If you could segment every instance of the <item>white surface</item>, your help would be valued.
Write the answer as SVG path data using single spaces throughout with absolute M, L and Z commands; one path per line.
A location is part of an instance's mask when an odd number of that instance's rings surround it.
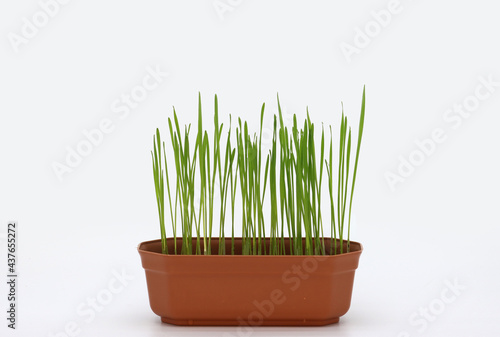
M 367 88 L 367 107 L 364 137 L 355 202 L 352 238 L 365 244 L 356 278 L 351 309 L 338 325 L 319 328 L 256 328 L 250 336 L 499 336 L 500 262 L 498 257 L 500 164 L 498 159 L 500 86 L 455 128 L 457 120 L 443 120 L 444 113 L 473 95 L 481 77 L 500 81 L 500 60 L 498 7 L 494 1 L 401 1 L 399 11 L 371 42 L 348 62 L 339 48 L 343 42 L 353 44 L 356 28 L 362 29 L 374 19 L 370 13 L 388 8 L 389 1 L 233 1 L 233 10 L 219 17 L 211 1 L 70 1 L 16 54 L 8 38 L 10 32 L 20 34 L 24 19 L 40 11 L 40 5 L 34 1 L 1 2 L 0 9 L 0 88 L 2 92 L 0 103 L 0 220 L 3 226 L 11 218 L 20 224 L 18 329 L 14 332 L 1 323 L 1 336 L 59 336 L 69 321 L 78 325 L 77 336 L 220 336 L 227 332 L 237 336 L 235 328 L 182 328 L 162 324 L 149 308 L 144 276 L 135 247 L 139 242 L 159 237 L 149 155 L 153 130 L 158 126 L 166 131 L 166 118 L 175 104 L 183 123 L 195 121 L 197 91 L 202 93 L 207 116 L 211 115 L 213 93 L 219 94 L 221 115 L 256 117 L 264 100 L 270 112 L 275 112 L 277 91 L 287 111 L 303 116 L 307 104 L 313 120 L 337 126 L 341 100 L 356 125 L 363 83 Z M 52 169 L 52 162 L 64 162 L 68 146 L 74 148 L 83 138 L 82 131 L 96 128 L 107 117 L 116 128 L 70 173 L 59 182 Z M 447 137 L 415 171 L 392 191 L 384 178 L 387 171 L 396 172 L 399 161 L 418 149 L 414 142 L 431 136 L 434 129 L 441 128 Z M 125 118 L 111 110 L 111 104 L 141 82 L 148 68 L 158 66 L 170 76 Z M 77 313 L 82 303 L 107 289 L 114 272 L 124 270 L 134 278 L 93 318 Z M 439 303 L 447 279 L 467 288 L 442 308 Z M 409 323 L 413 314 L 430 305 L 440 312 L 426 326 Z M 1 295 L 0 306 L 4 312 L 6 297 Z M 0 246 L 4 257 L 5 239 Z M 251 126 L 256 131 L 257 117 Z M 0 290 L 7 292 L 3 281 Z

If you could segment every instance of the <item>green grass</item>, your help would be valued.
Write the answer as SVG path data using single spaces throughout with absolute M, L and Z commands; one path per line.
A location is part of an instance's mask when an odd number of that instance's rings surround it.
M 277 100 L 278 114 L 273 116 L 272 138 L 269 151 L 263 154 L 262 146 L 265 110 L 265 103 L 261 107 L 259 132 L 251 134 L 247 123 L 239 117 L 234 138 L 232 132 L 232 119 L 229 115 L 229 126 L 226 132 L 219 120 L 218 97 L 214 97 L 213 141 L 209 137 L 208 130 L 204 128 L 201 95 L 198 98 L 198 122 L 196 136 L 193 141 L 190 136 L 191 125 L 186 125 L 182 131 L 174 108 L 173 117 L 168 118 L 170 145 L 169 152 L 158 128 L 153 137 L 152 166 L 161 234 L 162 252 L 167 255 L 165 220 L 165 183 L 169 202 L 168 209 L 173 232 L 175 253 L 212 255 L 211 244 L 215 222 L 219 221 L 217 237 L 219 255 L 235 254 L 235 226 L 240 221 L 242 236 L 242 255 L 331 255 L 348 252 L 350 248 L 350 234 L 351 214 L 365 115 L 365 90 L 363 91 L 354 165 L 351 158 L 353 136 L 342 106 L 342 113 L 339 125 L 338 145 L 334 146 L 333 130 L 330 125 L 329 153 L 325 153 L 325 132 L 322 124 L 319 132 L 311 120 L 307 108 L 307 117 L 300 125 L 295 114 L 291 128 L 284 123 L 279 96 Z M 322 203 L 324 169 L 326 169 L 326 184 L 329 195 L 330 233 L 329 251 L 325 243 Z M 227 252 L 225 243 L 226 223 L 229 217 L 231 225 L 231 250 Z M 178 221 L 180 225 L 182 247 L 177 247 Z M 169 175 L 169 165 L 173 165 L 174 180 Z M 241 212 L 237 213 L 237 201 L 241 202 Z M 266 225 L 266 208 L 268 208 L 269 225 Z M 289 238 L 290 244 L 288 250 L 285 244 Z M 339 152 L 334 155 L 335 147 Z

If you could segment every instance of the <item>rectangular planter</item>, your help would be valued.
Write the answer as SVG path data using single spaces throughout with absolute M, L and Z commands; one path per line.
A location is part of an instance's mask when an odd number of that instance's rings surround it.
M 323 256 L 297 256 L 241 255 L 241 238 L 235 238 L 236 255 L 172 255 L 161 254 L 161 240 L 142 242 L 138 249 L 145 270 L 151 308 L 164 322 L 179 325 L 247 325 L 251 326 L 270 325 L 301 325 L 305 326 L 324 325 L 338 322 L 340 317 L 346 313 L 350 306 L 354 276 L 362 250 L 362 244 L 351 241 L 349 253 Z M 170 254 L 174 254 L 174 239 L 170 238 L 166 240 Z M 218 239 L 212 239 L 211 248 L 213 253 L 217 254 Z M 225 239 L 226 252 L 230 252 L 232 239 Z M 325 238 L 325 247 L 330 251 L 330 238 Z M 182 240 L 177 238 L 177 248 L 180 249 Z

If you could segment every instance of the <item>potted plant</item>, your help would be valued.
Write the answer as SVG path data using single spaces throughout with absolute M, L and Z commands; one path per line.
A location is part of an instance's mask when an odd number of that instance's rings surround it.
M 174 107 L 173 118 L 168 119 L 171 150 L 167 151 L 158 129 L 153 137 L 152 166 L 161 233 L 161 239 L 140 243 L 138 250 L 145 270 L 151 308 L 165 322 L 180 325 L 323 325 L 337 322 L 349 309 L 355 272 L 362 249 L 362 244 L 350 240 L 351 213 L 365 114 L 365 95 L 363 91 L 356 147 L 344 111 L 339 126 L 339 143 L 334 145 L 332 127 L 326 149 L 324 127 L 317 133 L 316 125 L 308 117 L 300 126 L 295 115 L 290 129 L 284 122 L 278 97 L 278 116 L 274 115 L 272 139 L 268 153 L 262 151 L 264 103 L 261 110 L 259 134 L 251 134 L 246 121 L 239 120 L 234 135 L 230 116 L 227 132 L 219 119 L 217 95 L 214 102 L 213 141 L 204 127 L 201 100 L 199 96 L 197 132 L 191 137 L 191 124 L 181 129 Z M 325 187 L 329 194 L 327 213 L 322 210 L 322 193 Z M 171 221 L 173 237 L 166 237 L 165 221 Z M 241 237 L 235 237 L 235 226 L 241 226 Z M 330 235 L 324 235 L 324 227 L 330 228 Z

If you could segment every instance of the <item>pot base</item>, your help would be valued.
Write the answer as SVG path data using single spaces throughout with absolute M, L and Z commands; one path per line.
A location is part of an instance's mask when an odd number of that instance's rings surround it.
M 256 324 L 251 324 L 250 322 L 230 320 L 182 320 L 172 319 L 165 317 L 161 317 L 161 321 L 165 323 L 182 326 L 241 326 L 245 325 L 260 326 L 322 326 L 336 323 L 340 322 L 338 317 L 326 320 L 265 320 L 254 323 Z

